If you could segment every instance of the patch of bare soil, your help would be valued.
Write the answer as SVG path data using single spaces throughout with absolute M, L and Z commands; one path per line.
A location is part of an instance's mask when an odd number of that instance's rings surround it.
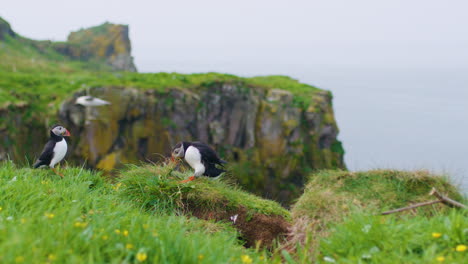
M 201 219 L 208 220 L 231 222 L 235 228 L 241 233 L 241 239 L 245 241 L 244 247 L 254 247 L 258 242 L 261 247 L 265 247 L 270 248 L 275 240 L 282 240 L 288 232 L 291 225 L 284 217 L 277 215 L 267 215 L 258 213 L 250 214 L 243 206 L 233 210 L 212 210 L 204 208 L 187 206 L 188 211 L 194 216 Z

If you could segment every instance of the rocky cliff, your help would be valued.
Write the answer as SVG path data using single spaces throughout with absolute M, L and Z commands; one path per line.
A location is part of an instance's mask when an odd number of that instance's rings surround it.
M 129 36 L 129 29 L 127 25 L 118 25 L 109 23 L 105 23 L 101 25 L 73 32 L 68 37 L 67 42 L 63 42 L 53 43 L 53 48 L 59 52 L 73 59 L 77 59 L 85 61 L 93 60 L 103 60 L 115 70 L 128 71 L 136 71 L 131 54 L 131 46 Z
M 241 80 L 204 83 L 193 89 L 177 88 L 169 88 L 164 91 L 152 90 L 143 91 L 138 89 L 114 86 L 97 87 L 89 91 L 92 95 L 111 102 L 110 106 L 92 107 L 85 107 L 75 104 L 76 98 L 85 94 L 85 91 L 78 92 L 62 104 L 60 111 L 60 119 L 74 134 L 72 141 L 72 158 L 79 160 L 86 160 L 89 166 L 110 171 L 121 164 L 148 160 L 155 161 L 170 153 L 171 146 L 181 140 L 197 140 L 209 143 L 219 151 L 222 157 L 230 161 L 230 171 L 247 189 L 283 202 L 290 200 L 303 185 L 303 178 L 307 172 L 315 169 L 330 168 L 344 168 L 342 146 L 336 138 L 338 131 L 333 115 L 330 92 L 316 91 L 308 100 L 307 104 L 301 103 L 292 92 L 279 89 L 266 89 Z

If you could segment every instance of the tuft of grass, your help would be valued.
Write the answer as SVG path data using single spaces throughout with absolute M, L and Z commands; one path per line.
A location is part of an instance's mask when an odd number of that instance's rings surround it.
M 173 170 L 174 165 L 160 166 L 147 165 L 145 166 L 134 166 L 130 165 L 120 172 L 119 183 L 121 186 L 121 195 L 139 204 L 144 208 L 151 209 L 158 211 L 173 211 L 175 210 L 184 211 L 189 203 L 191 207 L 203 208 L 210 210 L 233 210 L 241 207 L 246 209 L 248 213 L 253 214 L 258 213 L 268 215 L 279 215 L 288 219 L 290 217 L 288 211 L 276 202 L 264 199 L 244 191 L 235 185 L 231 185 L 221 179 L 210 179 L 205 177 L 201 177 L 191 182 L 183 184 L 178 183 L 183 179 L 192 175 L 191 172 L 178 172 Z
M 293 231 L 290 235 L 289 247 L 297 243 L 301 244 L 299 251 L 307 249 L 308 253 L 300 252 L 298 254 L 306 255 L 309 261 L 313 260 L 317 253 L 320 239 L 330 235 L 331 226 L 344 221 L 351 215 L 356 214 L 367 216 L 378 215 L 387 210 L 406 206 L 413 203 L 435 199 L 428 195 L 432 187 L 436 187 L 440 191 L 457 200 L 464 200 L 459 192 L 448 182 L 447 178 L 431 174 L 426 171 L 416 171 L 412 172 L 389 170 L 377 170 L 365 172 L 358 172 L 336 171 L 327 170 L 311 175 L 303 194 L 292 208 L 291 212 L 294 222 Z M 436 204 L 401 213 L 394 217 L 403 217 L 408 214 L 424 216 L 440 215 L 449 211 L 449 207 L 441 204 Z M 348 232 L 349 239 L 354 239 L 353 235 Z
M 99 173 L 79 168 L 61 169 L 65 176 L 63 180 L 48 170 L 35 170 L 27 168 L 17 168 L 10 162 L 0 163 L 0 263 L 192 263 L 242 263 L 242 258 L 251 260 L 255 263 L 266 263 L 266 253 L 243 248 L 237 239 L 238 233 L 229 226 L 176 215 L 169 212 L 149 212 L 140 208 L 121 196 L 118 185 L 105 182 Z
M 292 211 L 293 217 L 301 217 L 306 216 L 312 219 L 322 219 L 330 214 L 337 215 L 340 219 L 344 212 L 348 212 L 354 207 L 374 213 L 379 213 L 389 209 L 393 209 L 406 206 L 411 203 L 415 203 L 432 199 L 428 194 L 433 186 L 450 197 L 457 200 L 462 200 L 463 198 L 453 185 L 451 185 L 446 177 L 434 175 L 426 171 L 416 171 L 412 172 L 391 170 L 377 170 L 362 172 L 332 171 L 330 170 L 311 175 L 309 183 L 306 185 L 304 193 L 295 205 Z M 447 208 L 442 205 L 434 205 L 416 210 L 420 213 L 434 213 L 433 209 L 442 210 Z

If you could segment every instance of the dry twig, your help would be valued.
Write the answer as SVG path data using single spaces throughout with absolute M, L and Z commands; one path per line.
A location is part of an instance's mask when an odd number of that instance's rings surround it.
M 446 196 L 443 195 L 434 188 L 432 188 L 431 192 L 428 194 L 434 196 L 438 198 L 438 200 L 423 202 L 411 205 L 407 207 L 400 208 L 384 212 L 381 214 L 384 215 L 413 209 L 418 207 L 425 206 L 438 203 L 443 203 L 447 205 L 452 207 L 456 207 L 464 209 L 468 209 L 468 207 L 465 205 L 461 203 L 451 199 Z

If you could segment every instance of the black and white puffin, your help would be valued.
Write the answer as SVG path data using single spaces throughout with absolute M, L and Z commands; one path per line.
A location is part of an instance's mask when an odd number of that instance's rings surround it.
M 179 142 L 174 146 L 172 153 L 172 161 L 176 158 L 184 158 L 191 167 L 195 170 L 194 175 L 183 181 L 181 183 L 189 182 L 202 175 L 214 178 L 220 176 L 225 170 L 217 168 L 215 165 L 219 165 L 223 166 L 227 162 L 219 158 L 217 154 L 211 147 L 204 143 L 200 142 Z
M 49 140 L 46 144 L 40 156 L 33 166 L 34 168 L 49 167 L 58 175 L 63 178 L 63 174 L 57 172 L 54 168 L 55 165 L 61 161 L 62 161 L 66 154 L 68 149 L 66 139 L 65 141 L 64 136 L 70 136 L 70 132 L 62 126 L 58 125 L 54 125 L 50 131 L 50 136 Z

